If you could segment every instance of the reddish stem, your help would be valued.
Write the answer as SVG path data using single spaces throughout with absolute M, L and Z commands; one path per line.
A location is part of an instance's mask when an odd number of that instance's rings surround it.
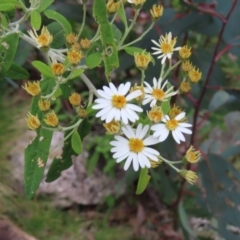
M 190 145 L 194 145 L 194 141 L 196 133 L 197 125 L 197 121 L 200 109 L 200 107 L 207 89 L 209 87 L 207 87 L 210 80 L 211 75 L 215 64 L 218 59 L 216 57 L 218 54 L 218 52 L 221 40 L 227 23 L 236 5 L 237 1 L 238 0 L 234 0 L 234 1 L 229 11 L 225 20 L 226 21 L 222 21 L 222 26 L 220 32 L 218 36 L 218 40 L 214 51 L 209 70 L 203 87 L 202 91 L 195 107 L 194 117 L 193 118 L 193 125 L 192 134 L 191 138 Z M 183 196 L 184 188 L 186 181 L 184 178 L 181 183 L 180 189 L 177 198 L 173 203 L 172 206 L 176 208 L 181 200 L 182 196 Z M 190 169 L 191 164 L 187 164 L 187 165 L 186 169 Z

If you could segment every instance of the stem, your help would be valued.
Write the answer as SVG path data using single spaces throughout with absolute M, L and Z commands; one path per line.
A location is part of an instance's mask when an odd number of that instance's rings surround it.
M 84 73 L 80 75 L 81 79 L 82 79 L 89 89 L 90 92 L 95 93 L 93 94 L 97 97 L 101 97 L 100 96 L 97 92 L 96 88 L 95 87 Z
M 223 34 L 227 23 L 237 3 L 237 0 L 234 0 L 234 1 L 227 15 L 226 20 L 227 21 L 222 21 L 222 26 L 220 32 L 218 36 L 218 40 L 213 54 L 209 70 L 203 87 L 202 91 L 195 107 L 195 110 L 193 120 L 193 127 L 192 134 L 191 138 L 190 145 L 194 145 L 194 137 L 195 139 L 197 121 L 200 109 L 201 104 L 207 89 L 207 86 L 210 80 L 211 75 L 215 64 L 217 59 L 216 58 L 218 54 L 220 43 L 222 39 Z M 184 188 L 186 181 L 184 178 L 181 183 L 180 189 L 176 200 L 173 202 L 172 206 L 176 208 L 181 200 L 184 190 Z M 187 164 L 187 165 L 186 169 L 190 169 L 191 164 Z
M 83 30 L 85 24 L 86 18 L 86 4 L 83 4 L 83 19 L 81 27 L 77 37 L 79 39 L 80 36 Z
M 162 78 L 162 80 L 164 80 L 170 72 L 178 66 L 181 62 L 182 61 L 178 61 L 175 65 L 169 67 L 167 71 L 165 73 Z
M 129 46 L 141 40 L 142 40 L 143 37 L 153 28 L 154 24 L 154 22 L 152 22 L 148 29 L 139 37 L 135 40 L 131 42 L 120 47 L 118 50 L 121 50 L 128 46 Z
M 97 31 L 95 35 L 91 40 L 91 43 L 97 40 L 98 40 L 99 36 L 98 36 L 100 32 L 100 26 L 99 24 Z
M 165 63 L 164 63 L 161 68 L 160 76 L 160 80 L 161 79 L 164 73 L 165 65 L 166 67 Z
M 42 99 L 50 99 L 55 93 L 60 85 L 59 81 L 58 83 L 57 81 L 56 84 L 52 92 L 52 93 L 49 94 L 45 96 L 41 96 Z
M 92 91 L 90 91 L 89 94 L 89 98 L 87 108 L 92 104 L 93 99 L 93 95 L 94 95 Z
M 135 12 L 135 14 L 131 24 L 130 25 L 126 30 L 122 38 L 117 47 L 117 49 L 119 49 L 128 35 L 131 30 L 135 24 L 140 11 L 140 9 L 137 9 Z
M 174 166 L 171 162 L 172 161 L 169 161 L 161 157 L 160 156 L 161 160 L 162 160 L 170 166 L 177 172 L 180 172 L 180 170 Z
M 141 70 L 141 83 L 142 85 L 145 78 L 145 71 L 143 70 Z

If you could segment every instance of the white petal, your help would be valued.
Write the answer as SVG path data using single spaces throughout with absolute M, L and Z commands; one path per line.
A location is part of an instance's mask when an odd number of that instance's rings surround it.
M 94 101 L 99 104 L 104 104 L 108 105 L 111 104 L 111 100 L 102 98 L 99 98 Z
M 133 158 L 132 154 L 130 154 L 127 159 L 124 165 L 124 170 L 126 171 L 129 167 L 132 161 L 132 156 Z
M 134 122 L 139 119 L 138 115 L 132 110 L 128 108 L 125 108 L 126 112 L 128 113 L 128 117 L 131 122 Z
M 153 145 L 159 143 L 159 140 L 156 138 L 152 136 L 150 136 L 146 138 L 143 142 L 145 146 Z
M 130 132 L 129 132 L 127 128 L 123 127 L 122 126 L 122 130 L 125 135 L 129 138 L 132 138 L 133 137 Z
M 132 126 L 127 125 L 125 126 L 129 133 L 130 137 L 131 138 L 135 138 L 136 136 L 132 128 L 130 127 Z
M 122 112 L 118 109 L 116 109 L 115 112 L 115 121 L 120 121 L 121 113 Z
M 157 80 L 154 76 L 153 81 L 154 88 L 157 88 Z
M 140 134 L 139 133 L 139 138 L 142 139 L 143 139 L 149 129 L 149 125 L 145 125 L 142 130 Z
M 152 107 L 156 105 L 157 101 L 156 99 L 153 99 L 150 105 L 150 107 Z
M 118 90 L 118 94 L 121 95 L 122 95 L 121 91 L 123 90 L 124 86 L 123 82 L 122 84 L 119 85 Z
M 159 43 L 154 40 L 150 40 L 157 46 L 160 47 Z
M 146 147 L 144 147 L 143 152 L 147 152 L 151 154 L 159 156 L 160 154 L 158 151 L 152 148 Z
M 140 124 L 142 123 L 138 124 L 136 131 L 136 138 L 139 138 L 139 136 L 142 130 L 142 124 Z
M 116 88 L 112 82 L 110 82 L 109 85 L 111 90 L 114 94 L 118 94 L 117 88 Z
M 151 130 L 155 130 L 153 131 L 157 130 L 158 131 L 162 129 L 166 128 L 165 124 L 156 124 L 152 126 L 151 129 Z
M 129 152 L 129 147 L 127 145 L 121 144 L 123 145 L 111 148 L 111 150 L 109 151 L 114 152 L 125 152 L 125 153 Z
M 143 100 L 142 104 L 145 105 L 151 101 L 152 101 L 153 98 L 150 96 L 150 97 Z
M 116 159 L 117 164 L 118 163 L 122 161 L 126 158 L 128 157 L 129 153 L 126 153 L 126 154 Z
M 118 140 L 120 142 L 122 142 L 126 144 L 127 144 L 130 142 L 125 138 L 121 136 L 117 135 L 116 134 L 115 139 Z
M 155 155 L 143 150 L 144 155 L 145 155 L 149 158 L 154 161 L 158 161 L 158 157 Z
M 177 132 L 172 132 L 172 135 L 175 141 L 179 144 L 180 144 L 180 139 L 179 139 L 177 134 L 175 133 Z
M 184 127 L 192 127 L 192 124 L 186 123 L 179 123 L 179 126 Z
M 94 109 L 105 109 L 105 107 L 111 107 L 109 108 L 113 107 L 111 105 L 105 106 L 102 105 L 102 104 L 98 104 L 91 107 Z
M 162 86 L 161 89 L 165 89 L 163 88 L 168 84 L 168 80 L 166 80 Z
M 129 101 L 136 98 L 142 94 L 142 91 L 141 90 L 137 90 L 132 92 L 126 96 L 126 100 Z
M 133 167 L 135 171 L 138 171 L 139 169 L 139 163 L 138 158 L 136 153 L 134 153 L 133 158 Z
M 121 110 L 121 118 L 124 124 L 128 124 L 128 120 L 126 112 L 124 108 L 122 109 Z
M 96 114 L 96 117 L 100 117 L 104 115 L 104 114 L 109 112 L 112 108 L 112 106 L 108 106 L 110 107 L 107 107 L 103 109 Z
M 169 134 L 169 130 L 166 129 L 166 130 L 162 132 L 160 138 L 159 136 L 159 141 L 162 142 L 165 140 L 167 139 L 165 138 L 167 138 Z
M 108 123 L 112 121 L 114 119 L 115 115 L 115 109 L 113 108 L 108 112 L 108 116 L 106 118 L 106 123 Z
M 114 95 L 114 94 L 109 87 L 105 86 L 103 86 L 103 88 L 106 94 L 110 96 Z
M 166 56 L 163 56 L 161 63 L 162 64 L 164 64 L 166 60 Z
M 144 168 L 145 167 L 144 156 L 142 152 L 139 152 L 138 155 L 138 160 L 141 168 Z
M 121 94 L 124 95 L 129 91 L 131 84 L 130 82 L 127 82 L 124 86 L 122 90 L 121 89 Z
M 177 130 L 179 129 L 176 129 L 171 132 L 173 133 L 177 136 L 179 140 L 184 142 L 185 140 L 185 138 L 183 134 L 179 131 Z
M 185 117 L 186 113 L 184 112 L 182 112 L 176 116 L 175 119 L 176 120 L 178 121 Z
M 143 160 L 145 164 L 146 167 L 149 168 L 151 167 L 151 165 L 149 160 L 144 154 L 143 156 Z
M 117 158 L 121 157 L 127 153 L 129 153 L 129 150 L 127 149 L 123 149 L 126 151 L 124 151 L 121 149 L 119 149 L 119 151 L 113 154 L 113 158 Z
M 126 106 L 126 108 L 130 108 L 130 109 L 135 111 L 138 112 L 143 112 L 143 109 L 140 107 L 136 105 L 129 103 L 127 103 Z
M 177 130 L 187 134 L 192 134 L 192 131 L 189 129 L 182 127 L 178 126 L 177 129 Z
M 145 81 L 144 82 L 144 83 L 147 87 L 148 88 L 152 91 L 153 89 L 150 85 L 150 84 Z
M 123 144 L 127 146 L 125 143 L 118 141 L 112 141 L 111 140 L 110 145 L 117 147 L 119 147 L 123 145 Z
M 102 97 L 107 99 L 111 99 L 112 95 L 113 94 L 109 94 L 108 92 L 101 90 L 97 90 L 98 94 Z

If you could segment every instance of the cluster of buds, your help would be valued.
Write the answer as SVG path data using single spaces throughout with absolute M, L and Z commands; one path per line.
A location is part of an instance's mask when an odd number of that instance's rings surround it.
M 74 93 L 71 94 L 68 99 L 69 99 L 70 104 L 71 104 L 80 118 L 85 118 L 87 116 L 87 112 L 84 108 L 84 106 L 80 103 L 82 103 L 82 99 L 80 94 L 74 92 Z

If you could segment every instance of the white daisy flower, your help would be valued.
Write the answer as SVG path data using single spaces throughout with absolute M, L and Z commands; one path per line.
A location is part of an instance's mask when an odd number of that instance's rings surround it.
M 151 107 L 155 106 L 158 101 L 162 102 L 167 100 L 170 97 L 177 94 L 179 92 L 177 91 L 171 91 L 173 90 L 173 86 L 168 89 L 165 91 L 163 90 L 166 85 L 167 87 L 168 81 L 166 80 L 163 85 L 161 77 L 157 82 L 157 80 L 154 76 L 153 81 L 153 87 L 151 87 L 149 83 L 145 82 L 143 83 L 147 86 L 144 88 L 145 94 L 145 95 L 144 99 L 142 103 L 144 105 L 150 102 L 151 102 L 150 105 Z
M 114 153 L 112 158 L 115 158 L 117 163 L 118 163 L 126 159 L 124 166 L 125 172 L 133 162 L 133 167 L 135 171 L 139 171 L 139 166 L 142 168 L 150 168 L 151 166 L 149 159 L 153 161 L 158 162 L 159 152 L 152 148 L 146 147 L 155 144 L 159 142 L 158 139 L 152 136 L 145 137 L 149 129 L 149 125 L 142 126 L 144 125 L 138 123 L 137 130 L 133 129 L 131 126 L 127 125 L 122 128 L 123 133 L 126 135 L 127 139 L 121 136 L 115 136 L 115 141 L 111 141 L 110 143 L 113 147 L 110 151 Z
M 160 54 L 161 55 L 157 58 L 159 59 L 163 58 L 162 59 L 161 63 L 164 64 L 166 60 L 166 58 L 171 59 L 172 55 L 173 55 L 173 51 L 177 51 L 181 49 L 181 47 L 178 47 L 174 48 L 174 47 L 176 43 L 176 39 L 178 38 L 172 38 L 172 34 L 170 31 L 169 33 L 165 35 L 165 38 L 162 34 L 159 39 L 159 43 L 154 40 L 150 40 L 159 48 L 153 47 L 152 48 L 154 51 L 155 49 L 155 52 L 151 54 L 156 55 Z
M 171 118 L 167 115 L 165 115 L 165 117 L 161 120 L 165 123 L 157 124 L 153 125 L 151 128 L 154 132 L 153 136 L 159 139 L 160 142 L 162 142 L 168 137 L 170 130 L 172 133 L 172 135 L 175 140 L 179 145 L 181 141 L 185 141 L 185 137 L 184 137 L 183 133 L 190 134 L 192 134 L 192 131 L 187 128 L 193 126 L 190 124 L 185 122 L 181 122 L 182 118 L 183 120 L 186 114 L 183 112 L 179 114 L 173 119 L 169 119 Z
M 118 121 L 122 120 L 124 124 L 128 124 L 128 121 L 134 122 L 139 119 L 139 116 L 135 113 L 144 111 L 138 106 L 127 102 L 135 98 L 136 98 L 142 94 L 142 90 L 137 90 L 132 92 L 126 96 L 125 96 L 129 90 L 131 85 L 129 81 L 125 84 L 120 84 L 117 90 L 113 83 L 109 83 L 109 87 L 105 86 L 104 85 L 103 90 L 96 90 L 101 97 L 95 100 L 97 104 L 92 107 L 94 109 L 101 109 L 96 115 L 96 117 L 101 117 L 101 120 L 105 120 L 107 124 L 113 120 Z

